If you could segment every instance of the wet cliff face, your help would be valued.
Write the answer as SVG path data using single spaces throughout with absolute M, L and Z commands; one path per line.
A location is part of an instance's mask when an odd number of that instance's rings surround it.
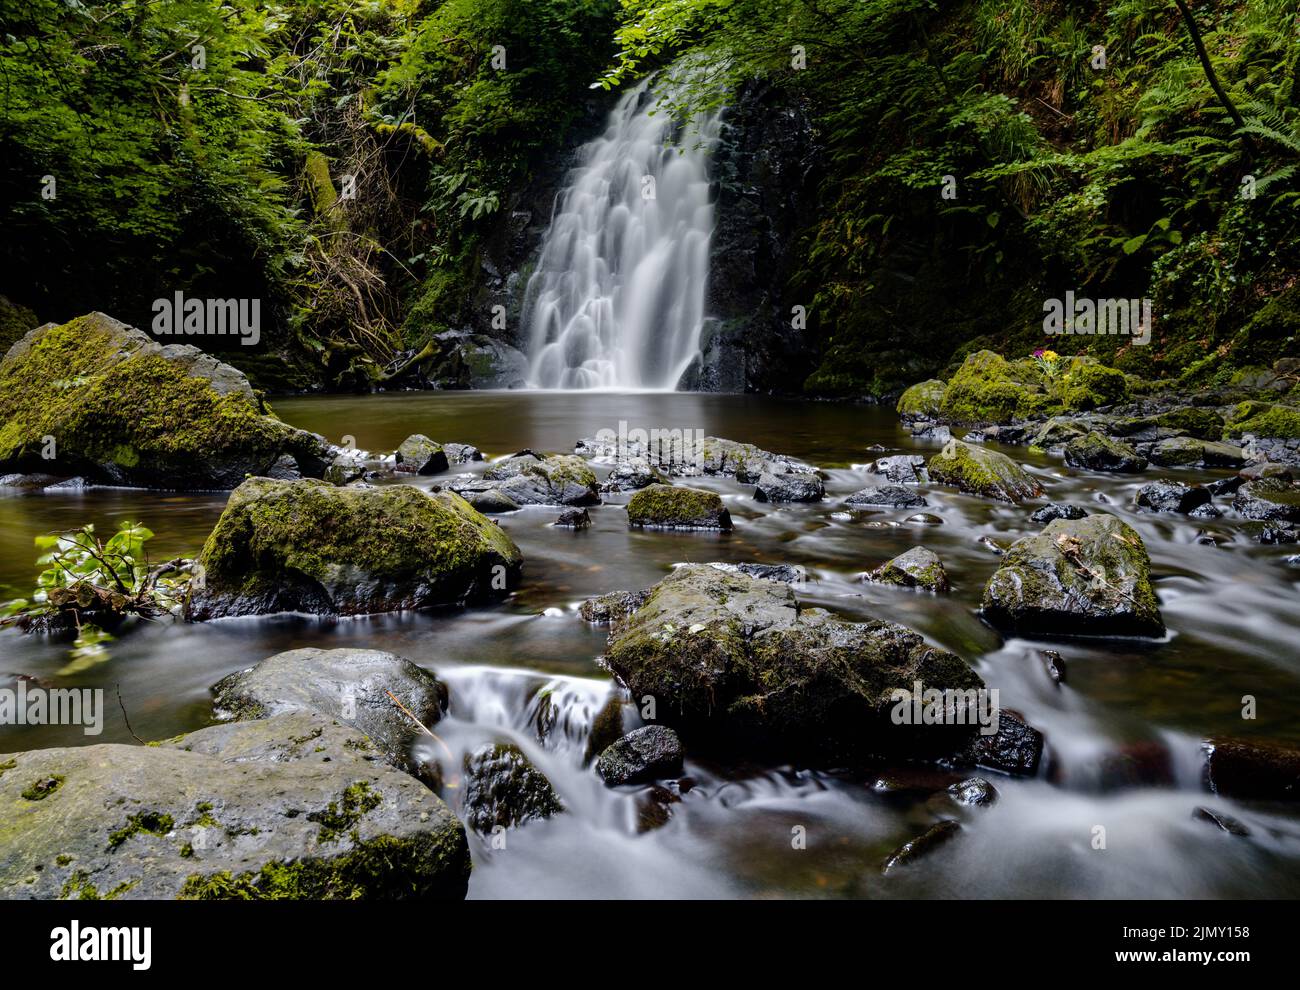
M 805 107 L 792 94 L 761 83 L 746 84 L 724 116 L 722 134 L 712 167 L 717 193 L 705 326 L 702 336 L 702 360 L 684 375 L 679 388 L 707 391 L 796 392 L 815 364 L 801 321 L 795 321 L 792 306 L 810 306 L 810 300 L 792 298 L 786 288 L 796 260 L 800 231 L 812 220 L 819 158 L 818 139 Z

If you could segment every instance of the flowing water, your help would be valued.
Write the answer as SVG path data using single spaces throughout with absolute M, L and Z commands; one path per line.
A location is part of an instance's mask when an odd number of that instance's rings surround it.
M 978 542 L 985 535 L 1004 543 L 1037 530 L 1027 510 L 932 488 L 925 491 L 942 525 L 905 524 L 910 511 L 844 512 L 842 497 L 878 479 L 852 466 L 875 458 L 871 444 L 930 454 L 936 446 L 907 436 L 889 412 L 856 406 L 716 395 L 590 392 L 417 393 L 282 400 L 275 407 L 291 423 L 374 450 L 391 450 L 410 433 L 475 444 L 494 457 L 525 447 L 562 451 L 603 428 L 679 428 L 751 442 L 828 468 L 828 500 L 816 505 L 774 506 L 753 501 L 752 486 L 701 478 L 726 499 L 737 528 L 729 535 L 628 531 L 620 495 L 591 510 L 592 527 L 578 533 L 550 526 L 558 509 L 532 508 L 497 518 L 526 554 L 522 586 L 496 607 L 334 621 L 285 616 L 189 625 L 162 623 L 126 633 L 102 664 L 64 675 L 68 644 L 0 632 L 0 673 L 26 674 L 62 687 L 105 687 L 110 708 L 104 735 L 93 739 L 70 727 L 0 727 L 0 751 L 132 740 L 116 705 L 115 685 L 137 735 L 159 739 L 212 723 L 210 685 L 223 676 L 288 648 L 360 646 L 392 650 L 436 672 L 449 685 L 450 712 L 436 730 L 455 754 L 492 740 L 514 741 L 551 778 L 568 811 L 510 832 L 505 850 L 474 839 L 470 896 L 1223 897 L 1300 897 L 1300 817 L 1292 806 L 1244 803 L 1205 794 L 1200 783 L 1200 741 L 1217 732 L 1300 744 L 1300 573 L 1284 563 L 1289 550 L 1250 543 L 1230 517 L 1209 524 L 1133 511 L 1136 478 L 1065 473 L 1058 460 L 1009 449 L 1041 478 L 1053 499 L 1104 506 L 1137 528 L 1152 555 L 1168 637 L 1159 643 L 1072 640 L 1053 644 L 997 635 L 975 614 L 979 594 L 999 559 Z M 785 766 L 718 764 L 688 753 L 683 786 L 607 789 L 584 759 L 590 723 L 615 687 L 597 662 L 605 632 L 581 621 L 575 605 L 594 593 L 650 586 L 682 560 L 803 564 L 809 575 L 798 596 L 849 617 L 898 620 L 964 657 L 1048 738 L 1044 773 L 1029 781 L 988 774 L 1001 794 L 991 808 L 959 809 L 930 793 L 876 789 L 874 778 Z M 222 509 L 226 496 L 100 490 L 0 497 L 0 582 L 6 597 L 31 586 L 34 535 L 94 521 L 101 529 L 132 518 L 153 527 L 157 556 L 196 552 Z M 857 575 L 919 542 L 940 553 L 954 586 L 944 597 L 861 583 Z M 1161 786 L 1111 786 L 1103 769 L 1108 756 L 1136 745 L 1168 752 L 1169 780 Z M 957 817 L 965 826 L 957 839 L 909 869 L 880 875 L 882 858 L 940 817 Z M 1250 826 L 1250 837 L 1232 836 L 1192 817 L 1199 804 L 1225 811 Z M 1051 645 L 1068 662 L 1068 684 L 1057 688 L 1046 676 L 1035 651 Z M 1257 698 L 1258 720 L 1241 719 L 1242 696 Z M 1196 542 L 1201 527 L 1221 536 L 1215 547 Z M 1097 825 L 1106 828 L 1106 849 L 1092 848 Z M 543 700 L 556 726 L 541 734 Z M 791 842 L 802 825 L 807 848 Z
M 617 388 L 672 389 L 699 351 L 713 218 L 707 170 L 709 153 L 718 138 L 720 118 L 716 112 L 679 129 L 664 109 L 657 110 L 647 82 L 625 94 L 611 113 L 605 134 L 581 148 L 579 165 L 559 198 L 524 297 L 524 326 L 531 353 L 530 383 L 536 387 L 568 389 Z

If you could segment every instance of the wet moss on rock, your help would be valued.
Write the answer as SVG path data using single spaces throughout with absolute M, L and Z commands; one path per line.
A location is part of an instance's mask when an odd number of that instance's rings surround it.
M 680 486 L 653 484 L 638 491 L 630 500 L 627 508 L 629 525 L 636 527 L 679 529 L 705 529 L 726 531 L 732 528 L 730 515 L 718 494 L 710 491 Z

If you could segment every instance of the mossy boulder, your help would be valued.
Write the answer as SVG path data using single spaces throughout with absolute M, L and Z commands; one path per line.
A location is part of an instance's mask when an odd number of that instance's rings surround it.
M 904 422 L 922 418 L 933 419 L 941 415 L 943 399 L 948 384 L 939 379 L 932 379 L 914 385 L 904 391 L 896 403 L 896 411 Z
M 1021 539 L 1013 545 L 986 586 L 982 604 L 983 613 L 993 624 L 1019 633 L 1050 635 L 1160 636 L 1165 631 L 1150 575 L 1150 560 L 1139 534 L 1112 514 L 1097 513 L 1078 520 L 1054 519 L 1039 534 Z
M 449 467 L 449 457 L 443 446 L 421 434 L 415 434 L 406 438 L 396 451 L 396 469 L 401 472 L 430 475 L 447 471 Z
M 549 780 L 532 763 L 517 745 L 503 743 L 484 745 L 463 758 L 464 784 L 462 812 L 467 824 L 479 833 L 489 834 L 496 828 L 512 828 L 563 812 L 564 806 Z
M 915 680 L 939 690 L 979 689 L 982 679 L 959 657 L 931 646 L 911 630 L 885 621 L 849 622 L 820 609 L 800 607 L 791 585 L 705 565 L 683 565 L 652 588 L 645 602 L 612 629 L 603 660 L 637 699 L 653 696 L 659 721 L 708 746 L 828 764 L 852 762 L 878 752 L 929 754 L 959 750 L 973 729 L 967 725 L 913 726 L 898 724 L 890 717 L 895 689 L 911 691 Z
M 1150 448 L 1147 455 L 1152 463 L 1165 467 L 1191 466 L 1236 468 L 1242 466 L 1246 457 L 1241 448 L 1229 444 L 1190 437 L 1177 437 L 1160 441 Z
M 1030 445 L 1044 450 L 1061 446 L 1088 433 L 1088 427 L 1078 420 L 1064 417 L 1054 417 L 1043 423 L 1030 440 Z
M 596 475 L 581 458 L 574 455 L 543 455 L 530 451 L 524 451 L 494 463 L 484 472 L 484 480 L 495 483 L 498 490 L 519 505 L 563 505 L 582 506 L 599 504 L 599 497 Z
M 1090 470 L 1123 473 L 1137 473 L 1147 468 L 1147 459 L 1137 453 L 1134 448 L 1094 430 L 1083 436 L 1074 438 L 1066 444 L 1064 449 L 1065 461 L 1068 466 Z
M 680 486 L 659 485 L 655 484 L 642 489 L 632 496 L 627 507 L 629 525 L 633 527 L 728 531 L 732 529 L 731 517 L 718 494 L 710 491 Z
M 178 490 L 220 490 L 236 488 L 249 474 L 320 477 L 338 453 L 322 437 L 291 427 L 270 415 L 241 372 L 190 345 L 160 345 L 140 331 L 97 312 L 62 325 L 47 325 L 29 332 L 10 348 L 0 365 L 0 470 L 57 472 L 107 484 Z
M 1300 439 L 1300 408 L 1289 406 L 1250 401 L 1242 403 L 1236 407 L 1227 425 L 1226 435 L 1236 437 L 1250 434 L 1258 437 L 1278 439 Z
M 369 488 L 338 488 L 321 481 L 282 482 L 253 477 L 235 490 L 200 555 L 204 582 L 192 591 L 186 614 L 194 620 L 289 611 L 334 615 L 355 615 L 467 603 L 503 596 L 518 579 L 523 557 L 509 535 L 452 492 L 428 493 L 406 484 Z
M 99 745 L 15 753 L 0 780 L 0 897 L 11 899 L 395 899 L 464 898 L 471 864 L 464 829 L 446 805 L 424 785 L 387 765 L 363 734 L 316 714 L 293 712 L 262 720 L 203 729 L 156 746 Z M 33 782 L 58 779 L 61 785 L 38 801 L 23 795 Z
M 947 575 L 941 560 L 934 552 L 922 547 L 915 547 L 887 561 L 868 576 L 874 582 L 921 589 L 937 592 L 946 592 L 949 587 Z
M 1219 440 L 1224 434 L 1225 420 L 1216 412 L 1209 409 L 1188 406 L 1175 409 L 1162 413 L 1155 417 L 1155 422 L 1158 426 L 1177 430 L 1189 436 L 1207 440 Z
M 942 419 L 957 425 L 978 425 L 1005 424 L 1052 407 L 1053 401 L 1046 388 L 1044 376 L 1031 361 L 1009 362 L 994 352 L 982 350 L 968 356 L 945 387 L 940 407 Z
M 1066 410 L 1085 411 L 1125 401 L 1130 395 L 1128 378 L 1123 372 L 1094 363 L 1081 363 L 1077 361 L 1073 368 L 1064 375 L 1061 384 L 1061 397 Z
M 954 439 L 928 461 L 927 469 L 930 479 L 937 483 L 953 485 L 963 492 L 1015 503 L 1041 495 L 1043 490 L 1040 484 L 1019 465 L 1004 454 Z

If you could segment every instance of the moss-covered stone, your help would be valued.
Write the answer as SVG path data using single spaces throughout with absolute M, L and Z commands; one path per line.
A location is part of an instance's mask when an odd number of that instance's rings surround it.
M 916 547 L 891 559 L 870 574 L 870 579 L 876 582 L 923 589 L 936 592 L 946 592 L 949 587 L 947 575 L 941 560 L 935 553 L 923 547 Z
M 940 415 L 947 384 L 939 379 L 931 379 L 912 386 L 904 391 L 896 403 L 896 410 L 904 421 L 920 418 L 935 418 Z
M 1241 448 L 1228 444 L 1198 439 L 1194 437 L 1177 437 L 1159 441 L 1150 451 L 1148 455 L 1151 462 L 1164 467 L 1193 466 L 1218 467 L 1240 467 L 1244 462 L 1245 455 Z
M 1066 464 L 1071 467 L 1100 471 L 1132 473 L 1143 471 L 1148 463 L 1146 458 L 1138 454 L 1134 448 L 1094 430 L 1067 443 L 1064 450 Z
M 700 529 L 726 531 L 732 530 L 731 516 L 717 493 L 700 489 L 655 484 L 642 489 L 632 496 L 627 508 L 629 525 L 635 527 L 678 529 Z
M 957 440 L 953 440 L 929 460 L 927 468 L 930 478 L 935 482 L 954 485 L 964 492 L 1015 503 L 1041 495 L 1043 490 L 1040 484 L 1021 467 L 1004 454 Z
M 1210 440 L 1219 440 L 1223 435 L 1225 423 L 1222 416 L 1210 409 L 1189 406 L 1168 411 L 1155 417 L 1155 422 L 1160 426 L 1181 431 L 1190 436 Z
M 985 350 L 970 355 L 952 377 L 945 389 L 941 404 L 941 414 L 946 421 L 960 425 L 982 425 L 1010 423 L 1016 418 L 1049 408 L 1052 401 L 1044 386 L 1044 375 L 1030 362 L 1008 362 L 996 353 Z
M 254 477 L 234 491 L 202 552 L 203 586 L 193 590 L 186 612 L 193 619 L 284 611 L 352 615 L 464 603 L 503 596 L 517 580 L 523 556 L 506 533 L 452 492 L 428 493 L 405 484 L 372 488 L 338 488 L 321 481 L 281 482 Z
M 1061 396 L 1066 410 L 1085 411 L 1120 402 L 1128 398 L 1130 393 L 1128 378 L 1123 372 L 1094 363 L 1078 364 L 1065 374 L 1062 383 Z
M 11 347 L 0 364 L 0 469 L 74 474 L 105 483 L 169 489 L 230 489 L 250 474 L 285 468 L 285 456 L 293 458 L 289 470 L 319 477 L 333 456 L 328 444 L 318 436 L 288 426 L 267 413 L 241 372 L 188 345 L 160 345 L 139 331 L 97 312 L 59 326 L 49 325 L 33 330 Z
M 484 480 L 495 484 L 498 490 L 520 506 L 537 504 L 582 506 L 599 504 L 597 477 L 581 457 L 573 455 L 541 455 L 531 451 L 524 451 L 492 464 L 484 474 Z
M 1237 406 L 1228 422 L 1226 435 L 1236 437 L 1251 434 L 1262 438 L 1300 439 L 1300 408 L 1290 406 L 1247 401 Z

